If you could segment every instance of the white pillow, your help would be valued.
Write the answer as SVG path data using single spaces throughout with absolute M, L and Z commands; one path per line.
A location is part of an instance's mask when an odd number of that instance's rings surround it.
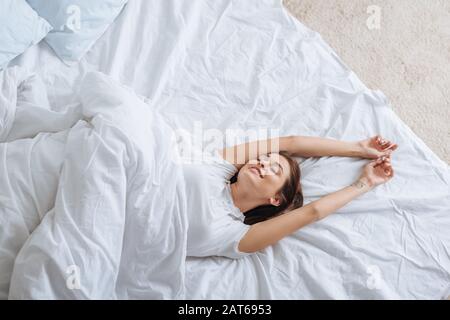
M 41 0 L 27 0 L 30 5 L 39 15 L 47 20 L 52 25 L 53 29 L 46 37 L 45 40 L 58 56 L 61 59 L 67 64 L 71 64 L 79 61 L 84 55 L 101 36 L 122 10 L 128 0 L 59 0 L 55 1 Z
M 29 47 L 39 42 L 51 29 L 50 24 L 42 18 L 27 4 L 25 0 L 0 0 L 0 70 L 4 68 L 11 60 L 25 51 Z

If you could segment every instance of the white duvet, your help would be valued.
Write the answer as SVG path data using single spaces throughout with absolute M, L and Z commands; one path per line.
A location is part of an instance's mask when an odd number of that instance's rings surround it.
M 59 132 L 58 119 L 41 130 L 58 132 L 40 134 L 0 145 L 0 154 L 2 158 L 0 200 L 0 252 L 1 296 L 16 299 L 171 299 L 184 297 L 184 273 L 187 228 L 183 176 L 180 166 L 175 163 L 176 150 L 172 144 L 172 131 L 151 108 L 129 90 L 115 83 L 102 74 L 90 73 L 83 80 L 79 94 L 80 100 L 79 113 L 83 118 L 65 130 Z M 6 103 L 1 106 L 4 122 L 3 135 L 9 137 L 8 128 L 12 129 L 14 120 L 24 121 L 21 113 L 14 117 L 16 92 L 4 90 Z M 15 68 L 6 70 L 1 79 L 3 88 L 19 85 L 19 98 L 33 77 L 23 76 L 24 71 Z M 40 116 L 34 111 L 35 121 L 54 116 L 42 108 Z M 22 101 L 18 98 L 17 109 L 23 109 Z M 34 101 L 36 108 L 42 101 Z M 26 78 L 20 86 L 20 80 Z
M 293 134 L 318 136 L 355 141 L 378 133 L 400 145 L 393 159 L 396 175 L 392 181 L 359 198 L 329 218 L 302 229 L 262 252 L 238 261 L 220 257 L 186 258 L 184 296 L 188 299 L 319 299 L 441 299 L 450 287 L 450 184 L 449 169 L 394 113 L 382 92 L 368 89 L 322 39 L 320 35 L 308 29 L 288 14 L 279 0 L 151 1 L 130 0 L 119 18 L 77 66 L 65 67 L 44 43 L 34 47 L 13 62 L 42 76 L 52 110 L 67 113 L 70 121 L 78 115 L 73 107 L 79 98 L 75 95 L 87 71 L 98 70 L 118 79 L 152 101 L 152 105 L 173 129 L 182 128 L 192 131 L 198 123 L 206 128 L 278 129 L 281 135 Z M 356 178 L 366 160 L 327 157 L 319 159 L 300 159 L 306 203 L 351 183 Z M 93 264 L 95 268 L 105 267 L 109 271 L 120 268 L 119 279 L 127 279 L 112 291 L 111 282 L 107 279 L 97 293 L 105 298 L 140 297 L 137 292 L 166 292 L 173 297 L 181 280 L 164 290 L 157 279 L 166 279 L 164 260 L 140 279 L 132 262 L 118 266 L 116 260 L 99 256 Z M 49 286 L 55 277 L 52 270 L 62 271 L 61 264 L 53 263 L 54 267 L 39 269 L 46 264 L 26 263 L 31 241 L 27 241 L 16 262 L 22 273 L 13 273 L 13 297 L 24 297 L 30 294 L 53 297 L 54 288 Z M 48 258 L 49 249 L 59 253 L 42 234 L 35 240 Z M 130 244 L 145 231 L 137 225 L 129 225 Z M 121 262 L 132 261 L 133 247 L 124 246 Z M 141 266 L 150 261 L 151 251 L 137 264 Z M 65 264 L 73 262 L 73 256 L 60 255 Z M 119 228 L 125 217 L 113 214 Z M 78 125 L 79 134 L 92 130 Z M 116 292 L 128 292 L 129 287 L 134 294 L 122 295 Z M 54 221 L 53 212 L 43 219 Z M 78 297 L 89 297 L 84 291 Z M 33 275 L 28 280 L 25 271 Z

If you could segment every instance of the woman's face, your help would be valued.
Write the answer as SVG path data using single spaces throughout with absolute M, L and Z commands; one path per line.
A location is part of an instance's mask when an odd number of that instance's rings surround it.
M 267 199 L 276 197 L 278 199 L 277 194 L 278 192 L 289 178 L 290 172 L 290 167 L 288 161 L 282 156 L 277 153 L 271 153 L 267 155 L 261 155 L 256 159 L 248 161 L 240 170 L 238 176 L 238 182 L 248 190 L 254 190 L 256 196 L 262 199 Z

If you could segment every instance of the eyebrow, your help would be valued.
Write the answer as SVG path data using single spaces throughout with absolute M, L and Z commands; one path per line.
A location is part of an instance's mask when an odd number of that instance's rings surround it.
M 281 169 L 282 173 L 284 173 L 284 169 L 283 168 L 279 162 L 276 162 L 276 163 L 279 167 Z

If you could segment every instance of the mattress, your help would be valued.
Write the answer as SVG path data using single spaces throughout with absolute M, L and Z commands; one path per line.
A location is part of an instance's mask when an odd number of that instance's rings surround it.
M 256 254 L 239 260 L 217 257 L 186 259 L 186 299 L 441 299 L 450 286 L 450 183 L 449 166 L 439 159 L 397 116 L 381 91 L 369 89 L 319 36 L 290 15 L 279 0 L 228 0 L 200 1 L 160 0 L 156 1 L 130 0 L 121 14 L 79 64 L 69 67 L 59 60 L 45 42 L 41 42 L 14 60 L 12 64 L 27 68 L 41 76 L 47 89 L 49 106 L 57 111 L 74 102 L 82 78 L 88 71 L 101 71 L 131 87 L 140 95 L 147 97 L 172 127 L 193 132 L 197 128 L 208 129 L 277 130 L 279 135 L 295 135 L 316 136 L 347 140 L 357 140 L 378 134 L 400 145 L 392 160 L 397 175 L 392 181 L 357 199 L 328 218 L 299 230 L 279 243 Z M 298 159 L 302 172 L 302 184 L 306 204 L 352 183 L 367 160 L 352 158 L 323 157 L 319 158 Z M 250 138 L 241 133 L 238 143 Z

